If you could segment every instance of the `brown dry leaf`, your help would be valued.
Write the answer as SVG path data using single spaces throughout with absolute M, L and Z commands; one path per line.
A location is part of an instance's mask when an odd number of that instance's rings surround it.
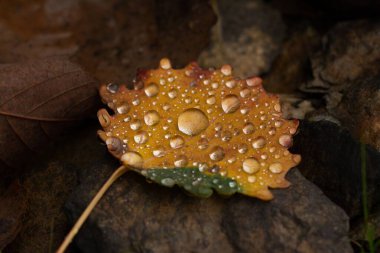
M 63 130 L 78 123 L 82 119 L 92 116 L 94 107 L 97 103 L 97 81 L 77 65 L 67 60 L 57 59 L 44 59 L 46 60 L 30 61 L 20 64 L 0 64 L 0 176 L 4 173 L 6 167 L 20 168 L 26 161 L 27 154 L 38 153 L 51 139 L 55 139 L 62 134 Z
M 19 182 L 15 181 L 9 187 L 4 194 L 0 196 L 0 251 L 16 237 L 21 228 L 21 221 L 22 217 L 26 211 L 27 207 L 26 199 L 23 191 L 20 186 Z

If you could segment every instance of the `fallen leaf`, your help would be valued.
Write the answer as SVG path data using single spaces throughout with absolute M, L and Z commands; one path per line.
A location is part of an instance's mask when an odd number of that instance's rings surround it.
M 19 183 L 15 180 L 9 187 L 1 197 L 0 195 L 0 250 L 4 249 L 6 245 L 7 245 L 16 237 L 19 232 L 21 228 L 22 222 L 22 217 L 25 213 L 27 208 L 27 204 L 25 195 Z
M 16 64 L 4 64 L 0 65 L 0 162 L 0 175 L 3 175 L 7 167 L 20 168 L 27 162 L 28 155 L 40 153 L 50 141 L 56 139 L 68 128 L 76 125 L 84 119 L 90 117 L 97 102 L 97 81 L 75 64 L 63 59 L 45 59 Z M 15 173 L 14 170 L 8 173 Z

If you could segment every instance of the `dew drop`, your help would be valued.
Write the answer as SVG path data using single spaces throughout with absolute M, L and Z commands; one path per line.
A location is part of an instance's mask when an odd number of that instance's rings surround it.
M 214 83 L 213 82 L 211 86 L 213 89 L 217 89 L 219 86 L 219 84 L 215 82 Z
M 118 109 L 116 109 L 119 114 L 125 114 L 129 112 L 130 108 L 130 106 L 126 103 L 118 107 L 116 108 Z
M 151 126 L 158 124 L 159 120 L 160 122 L 160 117 L 157 111 L 153 110 L 146 112 L 146 114 L 144 116 L 144 121 L 146 125 Z
M 290 135 L 281 135 L 279 138 L 279 144 L 287 148 L 291 146 L 292 144 L 292 139 Z
M 165 58 L 164 58 L 160 60 L 160 67 L 163 69 L 167 70 L 171 68 L 171 63 L 169 59 Z
M 280 163 L 274 163 L 269 166 L 269 170 L 273 173 L 277 174 L 282 172 L 283 170 L 282 164 Z
M 140 100 L 137 98 L 135 98 L 132 102 L 133 105 L 136 106 L 140 104 Z
M 244 89 L 240 91 L 240 96 L 243 98 L 247 98 L 251 95 L 251 91 L 248 89 Z
M 281 105 L 278 103 L 277 102 L 274 106 L 275 111 L 277 112 L 281 112 Z
M 135 167 L 142 167 L 143 163 L 143 159 L 139 153 L 135 152 L 126 152 L 126 153 L 122 155 L 121 160 L 123 163 L 123 164 Z
M 243 133 L 245 134 L 249 134 L 253 133 L 254 129 L 254 127 L 252 123 L 246 123 L 243 128 Z
M 106 88 L 107 88 L 107 92 L 108 90 L 109 92 L 114 94 L 115 93 L 119 90 L 119 85 L 114 83 L 109 83 Z
M 214 146 L 216 147 L 213 147 L 209 154 L 210 159 L 214 161 L 219 161 L 223 159 L 225 155 L 223 148 L 218 146 Z
M 239 107 L 240 106 L 240 102 L 237 96 L 235 95 L 227 95 L 222 101 L 222 108 L 225 113 L 232 113 L 236 111 Z
M 162 108 L 164 111 L 168 111 L 170 108 L 171 107 L 170 104 L 166 103 L 162 106 Z
M 254 176 L 248 176 L 247 180 L 248 180 L 249 183 L 255 183 L 256 181 L 256 177 Z
M 183 133 L 187 135 L 192 136 L 197 135 L 206 129 L 209 125 L 209 121 L 207 117 L 204 113 L 204 112 L 200 110 L 195 108 L 191 108 L 184 111 L 179 115 L 178 120 L 178 129 Z
M 254 158 L 249 158 L 245 160 L 244 159 L 242 168 L 246 173 L 251 174 L 258 172 L 260 168 L 260 165 L 258 161 Z
M 201 138 L 198 142 L 198 148 L 202 150 L 206 149 L 207 148 L 209 144 L 208 145 L 208 140 L 205 138 Z
M 147 142 L 148 140 L 148 136 L 147 132 L 143 131 L 139 131 L 139 133 L 138 131 L 134 137 L 134 141 L 138 144 L 143 144 Z
M 231 164 L 235 162 L 236 162 L 236 157 L 231 157 L 229 158 L 228 158 L 227 162 Z
M 137 119 L 133 119 L 135 120 L 132 120 L 130 124 L 130 128 L 133 130 L 137 130 L 141 128 L 141 121 Z
M 260 136 L 253 140 L 252 145 L 253 148 L 258 149 L 263 148 L 265 146 L 266 142 L 265 138 Z
M 229 131 L 223 131 L 221 136 L 222 140 L 222 141 L 226 142 L 230 141 L 232 137 L 232 133 Z
M 154 83 L 149 84 L 145 89 L 144 88 L 145 94 L 149 97 L 153 97 L 157 95 L 159 91 L 159 87 Z
M 282 121 L 277 121 L 273 124 L 275 124 L 275 128 L 276 126 L 277 128 L 282 126 Z
M 217 99 L 213 96 L 212 96 L 208 98 L 207 97 L 206 103 L 210 105 L 211 105 L 215 104 L 216 100 Z
M 184 137 L 178 136 L 180 135 L 176 135 L 172 137 L 169 142 L 170 142 L 170 144 L 171 148 L 176 149 L 182 148 L 184 146 L 185 142 L 183 138 Z
M 232 71 L 232 69 L 230 65 L 223 65 L 221 68 L 221 73 L 226 76 L 227 76 L 231 75 Z
M 225 84 L 227 87 L 232 89 L 233 88 L 236 86 L 236 82 L 233 80 L 229 80 L 231 81 L 227 81 Z
M 165 150 L 163 146 L 158 146 L 152 151 L 153 155 L 153 156 L 158 157 L 163 157 L 165 154 Z
M 169 98 L 173 99 L 177 97 L 178 93 L 176 89 L 173 89 L 169 91 L 168 94 Z
M 168 187 L 171 187 L 175 185 L 175 181 L 171 178 L 165 178 L 161 180 L 161 184 Z
M 177 167 L 183 167 L 187 165 L 188 164 L 188 160 L 186 156 L 185 155 L 181 155 L 177 157 L 174 163 L 174 166 Z
M 240 144 L 238 146 L 238 152 L 242 154 L 246 153 L 248 150 L 248 145 L 247 145 L 244 143 Z

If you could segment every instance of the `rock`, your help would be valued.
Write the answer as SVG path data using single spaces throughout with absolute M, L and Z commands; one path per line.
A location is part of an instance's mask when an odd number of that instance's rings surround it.
M 338 91 L 345 87 L 352 82 L 364 77 L 376 75 L 379 73 L 378 67 L 378 63 L 380 59 L 380 49 L 378 45 L 380 44 L 380 21 L 359 20 L 361 21 L 355 21 L 340 23 L 333 27 L 327 34 L 323 40 L 322 49 L 317 52 L 311 57 L 311 61 L 314 79 L 303 87 L 304 91 L 325 92 L 328 90 Z
M 146 182 L 143 178 L 132 172 L 126 174 L 114 184 L 93 212 L 84 226 L 79 232 L 75 241 L 80 250 L 86 252 L 228 252 L 352 252 L 347 236 L 348 220 L 344 212 L 329 200 L 312 184 L 303 178 L 295 168 L 289 175 L 288 179 L 292 182 L 292 186 L 285 190 L 274 190 L 275 200 L 268 202 L 264 202 L 237 194 L 228 199 L 215 195 L 207 199 L 201 199 L 187 196 L 177 188 L 170 189 Z M 98 165 L 86 171 L 82 171 L 80 176 L 81 184 L 73 193 L 66 205 L 68 213 L 73 221 L 77 218 L 104 181 L 116 169 L 108 165 Z
M 339 125 L 339 121 L 331 116 L 325 115 L 319 115 L 312 118 L 315 121 L 302 121 L 299 128 L 299 133 L 295 136 L 292 151 L 293 152 L 302 154 L 302 161 L 299 167 L 300 172 L 308 179 L 314 183 L 333 201 L 345 210 L 350 217 L 354 217 L 361 214 L 362 208 L 361 160 L 360 143 L 352 137 L 348 131 Z M 368 145 L 365 146 L 366 156 L 366 165 L 368 196 L 370 208 L 380 202 L 380 193 L 379 189 L 380 173 L 379 167 L 380 161 L 380 153 Z
M 234 67 L 234 76 L 245 77 L 262 74 L 269 71 L 273 61 L 279 52 L 285 33 L 286 28 L 279 12 L 271 7 L 269 4 L 261 0 L 249 1 L 240 0 L 234 1 L 222 0 L 224 1 L 215 1 L 215 8 L 219 19 L 218 24 L 214 27 L 212 41 L 209 49 L 203 51 L 199 59 L 200 64 L 207 67 L 219 67 L 224 64 L 227 63 Z

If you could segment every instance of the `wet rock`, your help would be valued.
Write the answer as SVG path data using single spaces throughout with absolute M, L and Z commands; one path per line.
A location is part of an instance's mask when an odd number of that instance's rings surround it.
M 244 77 L 263 74 L 269 70 L 274 59 L 278 54 L 284 38 L 286 28 L 280 13 L 262 0 L 248 1 L 241 0 L 237 1 L 232 1 L 225 0 L 221 1 L 214 1 L 218 4 L 214 6 L 218 15 L 218 22 L 213 31 L 212 41 L 209 49 L 205 50 L 200 56 L 199 61 L 203 66 L 210 67 L 219 67 L 227 62 L 234 67 L 234 72 L 236 76 Z
M 303 178 L 295 168 L 289 175 L 288 179 L 293 183 L 288 190 L 274 190 L 275 199 L 269 202 L 265 202 L 239 195 L 227 199 L 215 195 L 207 199 L 201 199 L 187 196 L 177 188 L 170 189 L 146 182 L 142 177 L 130 172 L 125 175 L 115 183 L 91 215 L 75 240 L 78 247 L 85 252 L 228 252 L 352 252 L 347 236 L 348 220 L 344 212 L 329 200 L 312 184 Z M 66 204 L 68 213 L 72 219 L 76 219 L 104 181 L 115 169 L 108 165 L 98 165 L 86 171 L 81 171 L 81 183 Z
M 360 143 L 352 137 L 348 131 L 340 125 L 338 120 L 331 116 L 327 115 L 317 115 L 310 119 L 315 121 L 302 121 L 299 128 L 299 133 L 295 136 L 292 151 L 302 155 L 302 161 L 299 167 L 302 174 L 308 179 L 314 183 L 333 201 L 345 210 L 350 217 L 354 217 L 360 215 L 362 210 L 362 172 L 361 161 L 363 157 L 360 151 Z M 379 182 L 380 178 L 380 172 L 379 168 L 380 160 L 380 153 L 367 144 L 365 148 L 368 197 L 370 207 L 376 205 L 380 200 Z

